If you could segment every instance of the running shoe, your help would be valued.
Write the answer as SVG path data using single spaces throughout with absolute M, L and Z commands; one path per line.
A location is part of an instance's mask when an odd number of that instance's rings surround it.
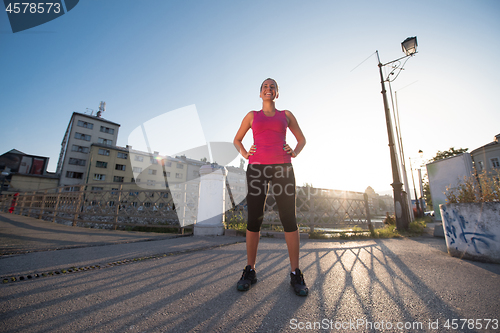
M 243 273 L 240 280 L 238 281 L 237 285 L 237 289 L 240 291 L 247 291 L 250 289 L 251 285 L 256 283 L 257 279 L 255 270 L 251 269 L 251 265 L 247 265 L 243 271 Z
M 297 296 L 307 296 L 308 294 L 308 289 L 306 286 L 303 275 L 299 268 L 296 268 L 295 273 L 290 273 L 290 279 L 291 277 L 290 283 L 293 288 Z

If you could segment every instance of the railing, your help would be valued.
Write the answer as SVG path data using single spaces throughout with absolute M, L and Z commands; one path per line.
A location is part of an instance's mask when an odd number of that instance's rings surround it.
M 123 183 L 119 185 L 112 183 L 103 185 L 104 190 L 91 190 L 88 185 L 68 186 L 48 190 L 4 195 L 0 196 L 0 210 L 4 212 L 10 211 L 15 214 L 24 215 L 66 224 L 88 226 L 104 224 L 112 225 L 115 230 L 119 226 L 142 226 L 166 228 L 175 228 L 183 232 L 182 228 L 195 222 L 196 218 L 196 208 L 198 201 L 198 186 L 188 183 L 179 184 L 164 190 L 146 190 L 133 183 Z
M 69 186 L 43 191 L 21 193 L 17 195 L 5 194 L 0 197 L 0 210 L 6 212 L 10 210 L 14 213 L 65 224 L 100 227 L 100 225 L 111 225 L 115 230 L 119 226 L 139 226 L 176 228 L 182 232 L 184 227 L 196 223 L 198 202 L 198 182 L 191 182 L 175 185 L 164 190 L 147 190 L 132 183 L 121 183 L 118 188 L 110 188 L 117 183 L 103 184 L 103 190 L 91 190 L 89 185 Z M 317 228 L 347 228 L 355 226 L 366 229 L 373 230 L 367 197 L 365 193 L 324 189 L 308 187 L 297 187 L 296 210 L 298 224 L 313 231 Z M 263 223 L 273 225 L 280 225 L 278 209 L 273 194 L 268 195 Z M 226 199 L 226 223 L 235 218 L 245 222 L 247 217 L 246 207 L 235 199 L 236 207 L 232 209 L 231 200 Z
M 359 192 L 344 191 L 306 187 L 296 187 L 296 207 L 297 223 L 303 227 L 308 227 L 311 232 L 314 232 L 315 228 L 331 228 L 340 229 L 351 228 L 355 226 L 369 230 L 373 230 L 369 207 L 367 194 Z M 263 223 L 271 225 L 281 225 L 277 205 L 273 195 L 269 194 L 267 198 Z M 226 220 L 237 219 L 241 219 L 246 220 L 247 216 L 246 206 L 240 205 L 226 213 Z

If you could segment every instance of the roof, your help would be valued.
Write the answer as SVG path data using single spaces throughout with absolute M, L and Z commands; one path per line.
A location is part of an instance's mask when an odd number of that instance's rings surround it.
M 121 126 L 120 124 L 113 122 L 112 122 L 101 117 L 94 116 L 86 114 L 79 113 L 77 112 L 73 112 L 73 116 L 76 115 L 77 115 L 89 118 L 95 120 L 103 121 L 104 122 L 115 125 L 119 127 Z
M 97 143 L 92 143 L 91 146 L 94 146 L 108 149 L 112 149 L 121 151 L 125 152 L 129 152 L 129 149 L 124 147 L 117 146 L 113 146 Z
M 495 137 L 494 141 L 480 147 L 475 149 L 469 153 L 473 155 L 475 153 L 485 149 L 493 146 L 497 146 L 499 143 L 500 138 L 500 134 L 497 134 Z
M 26 155 L 26 154 L 16 149 L 11 149 L 11 150 L 7 152 L 9 153 L 19 154 L 22 155 Z

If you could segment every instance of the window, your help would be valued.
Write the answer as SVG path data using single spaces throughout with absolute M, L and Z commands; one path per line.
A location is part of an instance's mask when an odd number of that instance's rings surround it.
M 133 192 L 129 192 L 129 196 L 138 196 L 139 194 L 139 192 L 137 191 Z
M 89 141 L 91 140 L 91 136 L 89 135 L 84 134 L 76 132 L 75 134 L 75 138 L 78 139 L 82 140 Z
M 125 165 L 117 164 L 115 166 L 115 170 L 118 170 L 125 171 L 126 166 Z
M 142 172 L 142 168 L 140 167 L 133 167 L 133 172 L 136 173 L 140 173 Z
M 124 182 L 124 177 L 116 176 L 115 175 L 113 181 L 116 182 Z
M 153 164 L 158 164 L 158 160 L 154 157 L 150 157 L 150 163 Z
M 94 174 L 93 180 L 104 181 L 105 179 L 105 175 L 103 174 Z
M 156 175 L 157 174 L 157 170 L 155 170 L 149 169 L 148 172 L 148 174 L 152 175 Z
M 92 191 L 102 191 L 103 189 L 103 187 L 97 187 L 93 186 L 92 189 Z
M 74 158 L 69 158 L 69 162 L 68 163 L 72 165 L 74 165 L 85 166 L 86 162 L 86 160 Z
M 135 161 L 138 161 L 143 162 L 143 156 L 136 155 L 134 158 Z
M 90 129 L 93 129 L 93 124 L 91 123 L 85 122 L 81 120 L 80 119 L 77 123 L 78 126 Z
M 101 144 L 111 146 L 112 144 L 112 140 L 110 140 L 102 138 L 98 138 L 98 143 Z
M 479 172 L 483 170 L 484 169 L 484 165 L 483 161 L 478 161 L 478 168 L 477 168 Z
M 153 180 L 147 180 L 147 185 L 150 186 L 154 186 L 155 185 L 155 181 Z
M 176 167 L 180 169 L 183 169 L 184 167 L 184 165 L 179 163 L 178 163 Z
M 165 177 L 170 177 L 170 172 L 165 172 L 164 175 L 165 173 Z
M 118 159 L 119 158 L 126 159 L 128 158 L 128 154 L 127 153 L 119 152 L 117 154 Z
M 132 176 L 131 181 L 131 182 L 135 182 L 135 180 Z
M 73 145 L 72 147 L 72 151 L 75 152 L 87 153 L 89 152 L 89 148 L 87 147 L 79 146 L 77 145 Z
M 115 201 L 109 201 L 108 205 L 110 206 L 108 207 L 113 207 L 115 203 L 113 202 Z
M 99 149 L 98 154 L 101 155 L 108 156 L 110 155 L 110 151 L 105 149 Z
M 170 167 L 171 167 L 172 163 L 173 162 L 167 162 L 166 161 L 165 166 Z
M 151 202 L 145 202 L 144 205 L 144 207 L 149 208 L 151 207 Z
M 500 167 L 500 163 L 499 158 L 498 158 L 494 157 L 496 158 L 492 158 L 490 159 L 492 167 L 492 168 L 496 168 Z
M 82 179 L 83 177 L 83 173 L 79 172 L 77 172 L 67 171 L 66 173 L 66 177 L 69 178 Z
M 168 198 L 168 192 L 162 192 L 162 197 L 164 198 Z
M 114 134 L 114 130 L 113 128 L 109 128 L 102 126 L 100 127 L 100 131 L 105 133 Z
M 96 167 L 101 168 L 107 168 L 107 164 L 108 164 L 107 162 L 97 161 L 96 162 Z
M 176 173 L 176 174 L 175 178 L 180 179 L 182 179 L 182 174 L 180 173 Z

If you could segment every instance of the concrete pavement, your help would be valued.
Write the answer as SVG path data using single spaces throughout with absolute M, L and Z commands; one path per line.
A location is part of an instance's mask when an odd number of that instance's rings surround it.
M 387 332 L 497 332 L 500 324 L 500 265 L 461 260 L 447 255 L 444 239 L 426 236 L 416 238 L 355 241 L 301 240 L 301 266 L 310 290 L 309 296 L 304 298 L 296 296 L 289 285 L 289 269 L 287 249 L 283 239 L 262 238 L 259 247 L 257 273 L 259 281 L 249 292 L 238 292 L 235 286 L 247 259 L 243 237 L 191 237 L 141 241 L 3 256 L 0 260 L 0 276 L 93 265 L 103 266 L 99 268 L 0 284 L 0 331 L 5 332 L 233 332 L 287 332 L 304 331 Z M 1 214 L 2 220 L 19 221 L 29 218 Z M 43 230 L 33 231 L 32 238 L 37 238 L 36 232 L 47 232 L 44 226 Z M 91 235 L 87 235 L 89 244 L 95 244 Z M 30 220 L 35 225 L 42 221 Z

